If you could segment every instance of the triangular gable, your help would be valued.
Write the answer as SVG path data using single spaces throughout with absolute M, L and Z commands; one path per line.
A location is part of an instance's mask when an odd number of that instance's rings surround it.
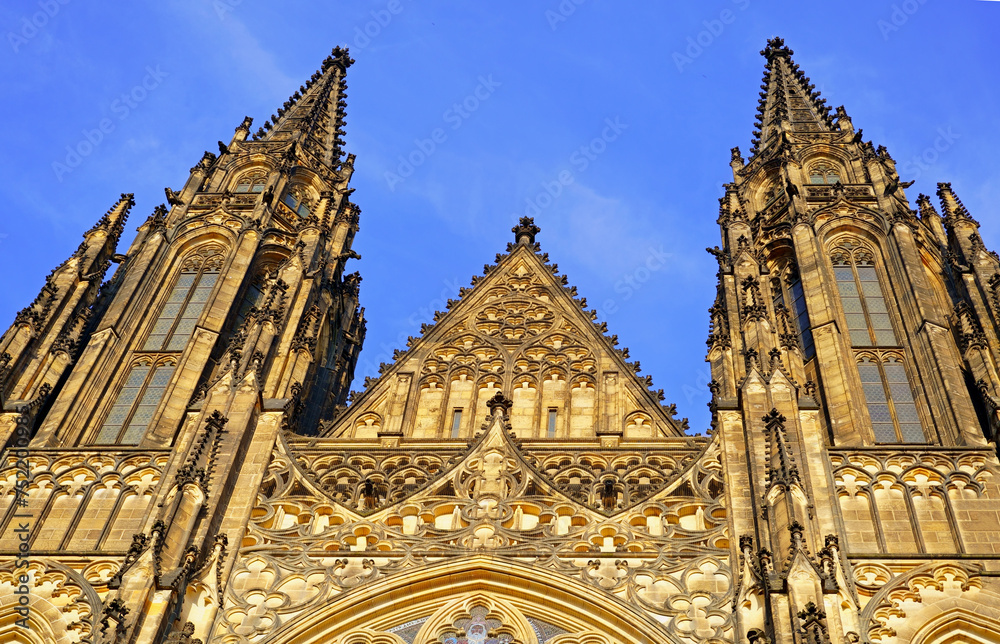
M 593 321 L 594 314 L 583 310 L 586 300 L 579 300 L 534 243 L 516 243 L 467 288 L 461 290 L 459 299 L 431 325 L 424 325 L 423 336 L 412 341 L 340 418 L 323 428 L 322 435 L 361 438 L 395 436 L 416 439 L 471 438 L 487 413 L 485 403 L 499 391 L 514 401 L 510 423 L 519 438 L 594 439 L 601 436 L 631 440 L 683 436 L 685 424 L 659 403 L 659 393 L 650 391 L 650 379 L 636 376 L 637 369 L 603 332 L 605 327 Z

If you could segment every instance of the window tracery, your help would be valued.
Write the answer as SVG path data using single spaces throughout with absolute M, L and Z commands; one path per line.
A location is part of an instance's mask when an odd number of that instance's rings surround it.
M 155 323 L 142 348 L 143 351 L 159 351 L 178 352 L 183 350 L 208 301 L 220 273 L 224 259 L 222 249 L 212 245 L 184 259 L 180 273 L 166 301 L 161 307 Z
M 267 180 L 267 173 L 261 169 L 256 169 L 243 174 L 235 184 L 234 193 L 260 193 L 264 190 Z
M 176 360 L 169 359 L 154 363 L 150 358 L 141 358 L 129 371 L 110 411 L 96 437 L 95 444 L 138 445 L 144 436 L 161 402 L 176 365 Z
M 810 167 L 809 174 L 810 183 L 815 184 L 829 184 L 842 183 L 839 170 L 827 161 L 821 161 L 814 164 Z
M 898 347 L 900 343 L 893 327 L 885 296 L 883 292 L 872 251 L 852 240 L 844 240 L 834 250 L 831 255 L 839 296 L 846 320 L 851 344 L 855 349 L 858 370 L 875 441 L 879 443 L 925 443 L 927 438 L 922 427 L 901 351 L 869 351 L 868 348 Z
M 284 204 L 296 214 L 301 217 L 308 217 L 311 212 L 313 204 L 313 200 L 305 186 L 300 184 L 297 184 L 290 187 L 287 191 L 283 200 Z
M 901 356 L 897 353 L 872 354 L 866 353 L 858 356 L 858 367 L 876 442 L 885 443 L 922 443 L 926 441 L 913 395 Z

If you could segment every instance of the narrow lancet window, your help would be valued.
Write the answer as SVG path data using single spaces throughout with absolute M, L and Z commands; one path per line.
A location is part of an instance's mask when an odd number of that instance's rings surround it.
M 163 305 L 151 332 L 143 346 L 143 351 L 165 351 L 174 352 L 183 350 L 200 317 L 218 278 L 222 262 L 222 255 L 214 255 L 210 257 L 195 256 L 187 260 L 167 300 Z
M 877 348 L 896 348 L 901 343 L 893 327 L 872 252 L 862 247 L 849 243 L 834 252 L 832 257 L 837 285 L 851 343 L 855 350 L 858 371 L 865 397 L 865 404 L 871 423 L 874 440 L 878 443 L 925 443 L 926 437 L 920 419 L 902 354 L 897 350 L 884 351 Z
M 793 324 L 800 340 L 804 359 L 809 360 L 815 356 L 815 346 L 803 288 L 800 278 L 793 264 L 787 270 L 784 280 L 772 280 L 773 302 L 777 308 L 779 304 L 784 305 L 791 319 L 790 324 Z
M 451 438 L 456 439 L 460 437 L 461 426 L 462 416 L 462 409 L 455 409 L 453 413 L 452 425 L 451 432 Z
M 109 414 L 101 428 L 95 441 L 96 444 L 138 445 L 144 436 L 162 399 L 174 370 L 173 363 L 161 364 L 155 367 L 147 363 L 141 363 L 133 366 L 120 390 Z

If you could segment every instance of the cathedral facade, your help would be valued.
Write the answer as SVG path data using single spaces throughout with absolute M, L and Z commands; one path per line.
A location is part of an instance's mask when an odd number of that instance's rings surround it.
M 995 441 L 1000 424 L 1000 257 L 984 248 L 976 221 L 947 183 L 938 184 L 939 206 L 921 194 L 912 210 L 889 151 L 864 140 L 843 108 L 829 109 L 779 38 L 768 41 L 754 144 L 747 159 L 736 147 L 719 209 L 718 284 L 708 335 L 712 423 L 707 437 L 694 435 L 542 250 L 537 222 L 523 217 L 494 260 L 358 391 L 349 390 L 366 331 L 357 273 L 347 272 L 361 211 L 350 199 L 354 156 L 342 152 L 348 52 L 339 48 L 255 134 L 249 118 L 145 219 L 127 253 L 116 248 L 134 200 L 122 194 L 0 339 L 0 641 L 39 644 L 393 644 L 1000 643 L 1000 469 Z

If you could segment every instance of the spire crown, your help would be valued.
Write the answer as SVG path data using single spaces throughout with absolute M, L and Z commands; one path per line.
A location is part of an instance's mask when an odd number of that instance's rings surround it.
M 276 141 L 296 140 L 308 151 L 330 166 L 338 166 L 342 155 L 343 138 L 346 114 L 346 70 L 355 62 L 349 55 L 347 49 L 337 46 L 322 63 L 320 69 L 316 72 L 284 102 L 253 136 L 253 140 Z
M 525 216 L 520 219 L 519 224 L 515 226 L 511 229 L 515 236 L 515 243 L 520 244 L 533 245 L 535 242 L 535 236 L 540 232 L 540 228 L 535 224 L 533 218 Z
M 763 149 L 777 149 L 801 140 L 790 135 L 810 136 L 818 132 L 835 132 L 831 111 L 810 80 L 792 59 L 793 51 L 787 47 L 782 38 L 772 38 L 761 53 L 766 59 L 761 94 L 752 142 L 751 157 L 755 157 Z M 847 118 L 845 125 L 851 122 Z
M 760 52 L 761 55 L 767 58 L 769 63 L 776 57 L 782 57 L 789 58 L 795 52 L 786 46 L 783 38 L 775 37 L 768 40 L 765 49 Z
M 99 230 L 104 230 L 109 238 L 117 241 L 123 231 L 129 212 L 135 202 L 133 193 L 121 193 L 119 200 L 84 234 L 85 237 Z

